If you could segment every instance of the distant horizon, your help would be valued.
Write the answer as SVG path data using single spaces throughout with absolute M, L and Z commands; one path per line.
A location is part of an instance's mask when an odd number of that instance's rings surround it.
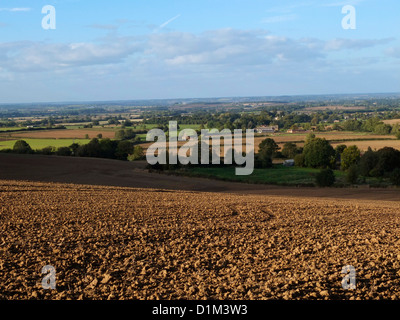
M 62 105 L 75 104 L 106 103 L 131 102 L 140 101 L 144 102 L 149 101 L 168 101 L 203 100 L 211 100 L 234 99 L 246 99 L 251 102 L 251 98 L 282 98 L 286 97 L 290 98 L 297 97 L 318 97 L 339 96 L 343 96 L 354 97 L 359 95 L 374 96 L 381 96 L 400 95 L 400 91 L 397 92 L 366 92 L 344 93 L 336 93 L 314 94 L 295 94 L 273 95 L 265 95 L 243 96 L 232 96 L 198 97 L 176 98 L 163 98 L 125 99 L 97 100 L 83 100 L 61 101 L 43 101 L 21 102 L 12 102 L 6 103 L 0 102 L 0 106 L 15 105 L 26 105 L 53 104 L 58 104 Z

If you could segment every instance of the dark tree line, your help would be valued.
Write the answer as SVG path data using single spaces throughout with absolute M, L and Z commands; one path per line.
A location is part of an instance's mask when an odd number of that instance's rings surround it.
M 339 145 L 334 149 L 326 139 L 318 138 L 313 134 L 309 134 L 306 139 L 305 144 L 303 149 L 297 148 L 295 144 L 291 143 L 286 143 L 280 153 L 279 147 L 272 138 L 267 138 L 260 143 L 258 152 L 255 163 L 256 168 L 265 168 L 272 167 L 272 159 L 280 157 L 284 154 L 286 159 L 294 157 L 295 165 L 299 167 L 319 168 L 323 170 L 317 178 L 317 183 L 322 186 L 325 185 L 330 185 L 334 183 L 333 169 L 340 169 L 346 172 L 347 183 L 355 184 L 360 176 L 366 177 L 387 178 L 395 185 L 400 185 L 400 151 L 388 146 L 374 152 L 370 147 L 363 155 L 357 146 L 353 146 Z
M 56 155 L 61 156 L 91 157 L 100 158 L 104 158 L 122 160 L 127 160 L 129 156 L 129 160 L 137 160 L 143 158 L 143 151 L 141 147 L 134 142 L 129 140 L 117 140 L 93 138 L 89 143 L 82 145 L 75 143 L 67 147 L 61 147 L 57 148 L 49 146 L 38 150 L 33 150 L 27 142 L 23 140 L 19 140 L 15 142 L 13 149 L 3 150 L 1 151 L 7 153 L 30 154 Z

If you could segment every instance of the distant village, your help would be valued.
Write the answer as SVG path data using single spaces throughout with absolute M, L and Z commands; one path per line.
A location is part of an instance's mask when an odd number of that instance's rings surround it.
M 270 133 L 275 133 L 279 131 L 279 127 L 278 125 L 275 125 L 271 126 L 260 126 L 255 128 L 255 133 L 263 134 Z M 311 130 L 306 130 L 300 127 L 295 129 L 289 129 L 288 128 L 287 133 L 305 133 L 316 130 L 316 126 L 312 127 L 311 126 Z

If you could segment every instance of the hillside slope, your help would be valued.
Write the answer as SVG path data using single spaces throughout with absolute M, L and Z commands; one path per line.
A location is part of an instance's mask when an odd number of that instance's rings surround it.
M 96 186 L 6 181 L 0 181 L 0 299 L 176 299 L 180 298 L 193 299 L 376 299 L 381 298 L 396 299 L 400 297 L 400 265 L 399 260 L 400 238 L 400 204 L 395 202 L 333 200 L 310 198 L 291 198 L 254 195 L 222 194 Z M 344 290 L 341 285 L 342 266 L 353 265 L 357 272 L 357 290 Z M 50 264 L 56 268 L 56 290 L 43 290 L 41 268 Z
M 173 190 L 200 191 L 226 193 L 271 195 L 305 197 L 341 198 L 346 199 L 383 200 L 400 201 L 399 189 L 371 189 L 363 187 L 357 188 L 302 188 L 255 184 L 251 184 L 214 180 L 202 178 L 185 177 L 154 173 L 150 173 L 142 169 L 146 166 L 146 162 L 133 162 L 93 158 L 58 157 L 52 156 L 5 154 L 0 154 L 0 179 L 7 180 L 24 180 L 44 182 L 53 182 L 126 187 L 134 187 Z

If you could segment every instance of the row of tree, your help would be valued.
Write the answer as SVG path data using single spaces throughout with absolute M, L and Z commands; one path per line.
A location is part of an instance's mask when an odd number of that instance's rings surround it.
M 3 150 L 3 152 L 9 152 L 21 154 L 36 154 L 51 155 L 66 156 L 89 157 L 103 158 L 123 160 L 130 160 L 130 161 L 142 159 L 144 158 L 144 152 L 142 147 L 133 143 L 132 141 L 126 140 L 119 141 L 117 140 L 103 139 L 93 138 L 89 143 L 82 145 L 75 143 L 67 147 L 61 147 L 57 148 L 49 146 L 42 149 L 36 150 L 34 151 L 26 141 L 22 140 L 16 141 L 12 149 L 8 150 Z

